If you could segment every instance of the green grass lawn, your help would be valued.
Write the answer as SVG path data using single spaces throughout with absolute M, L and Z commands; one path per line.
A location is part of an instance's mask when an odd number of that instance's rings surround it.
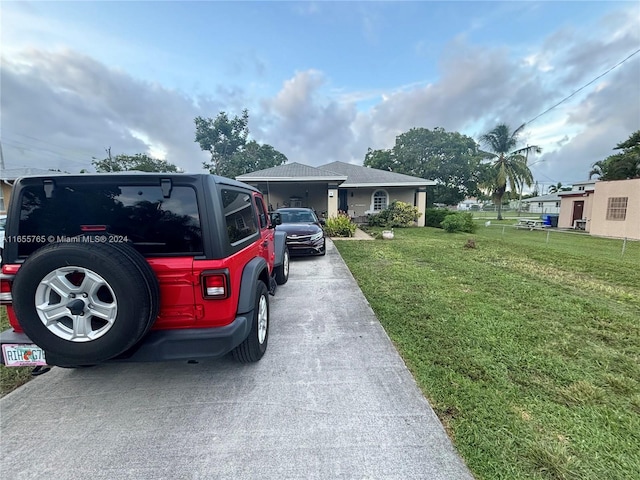
M 481 228 L 477 234 L 451 234 L 432 228 L 396 229 L 394 241 L 334 242 L 382 323 L 473 473 L 480 479 L 640 479 L 640 242 L 629 242 L 622 257 L 622 241 L 553 232 L 548 239 L 545 231 L 518 230 L 499 227 Z M 469 238 L 475 238 L 477 248 L 463 248 Z
M 3 365 L 0 365 L 0 398 L 16 388 L 30 380 L 33 367 L 16 367 L 8 368 Z M 0 307 L 0 332 L 11 328 L 6 315 L 6 310 L 4 307 Z

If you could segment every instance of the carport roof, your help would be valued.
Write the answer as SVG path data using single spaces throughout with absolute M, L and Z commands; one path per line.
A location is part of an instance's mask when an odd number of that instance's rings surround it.
M 323 169 L 302 164 L 295 162 L 294 162 L 238 176 L 236 179 L 240 181 L 247 182 L 274 181 L 318 181 L 341 182 L 346 180 L 348 176 Z

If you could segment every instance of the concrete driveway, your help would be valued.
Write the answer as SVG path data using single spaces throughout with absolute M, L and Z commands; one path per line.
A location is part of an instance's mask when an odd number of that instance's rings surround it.
M 254 479 L 468 479 L 472 478 L 369 306 L 332 243 L 328 242 L 327 256 L 292 261 L 290 280 L 271 299 L 271 326 L 268 352 L 257 365 L 241 365 L 228 358 L 200 363 L 114 364 L 75 370 L 55 368 L 0 400 L 1 478 L 13 479 Z

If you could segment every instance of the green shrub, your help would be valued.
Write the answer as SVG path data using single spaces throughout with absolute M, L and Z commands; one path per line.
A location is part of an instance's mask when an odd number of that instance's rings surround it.
M 408 227 L 413 226 L 414 223 L 421 215 L 417 208 L 407 203 L 399 201 L 394 201 L 389 206 L 389 207 L 377 214 L 369 216 L 368 222 L 369 226 L 385 227 L 389 228 L 398 227 Z
M 475 232 L 477 225 L 473 222 L 473 218 L 472 214 L 468 213 L 453 213 L 455 214 L 447 215 L 441 223 L 442 228 L 446 231 L 450 233 L 457 232 L 466 232 L 471 233 Z
M 331 217 L 327 219 L 324 227 L 326 235 L 333 237 L 352 237 L 354 234 L 356 229 L 356 225 L 352 222 L 348 215 L 342 215 L 342 214 L 335 217 Z
M 428 208 L 425 213 L 425 226 L 438 228 L 442 228 L 441 224 L 444 219 L 449 215 L 453 215 L 457 213 L 457 212 L 443 208 Z

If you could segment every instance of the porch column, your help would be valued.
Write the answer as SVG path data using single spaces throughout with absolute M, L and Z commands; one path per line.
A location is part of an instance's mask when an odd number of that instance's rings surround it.
M 328 186 L 328 201 L 327 218 L 336 217 L 338 214 L 338 185 L 329 183 Z
M 417 205 L 418 210 L 421 214 L 417 221 L 417 226 L 421 227 L 425 227 L 425 222 L 426 200 L 427 196 L 426 191 L 426 187 L 422 187 L 417 190 Z

